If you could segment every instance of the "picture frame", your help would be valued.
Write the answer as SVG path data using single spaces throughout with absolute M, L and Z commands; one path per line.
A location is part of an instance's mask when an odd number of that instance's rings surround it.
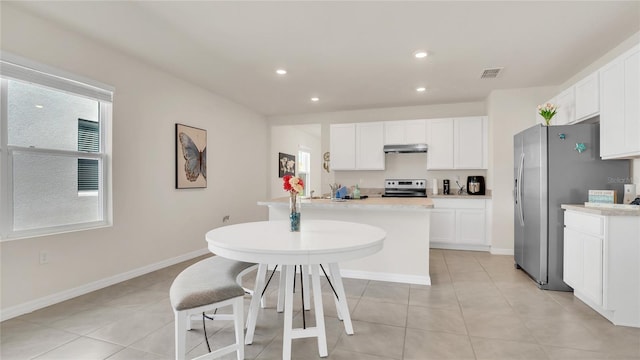
M 283 178 L 286 175 L 290 175 L 295 176 L 296 166 L 296 156 L 280 152 L 278 158 L 279 178 Z
M 177 123 L 175 125 L 175 189 L 202 188 L 207 188 L 206 167 L 206 159 L 207 131 L 203 129 Z

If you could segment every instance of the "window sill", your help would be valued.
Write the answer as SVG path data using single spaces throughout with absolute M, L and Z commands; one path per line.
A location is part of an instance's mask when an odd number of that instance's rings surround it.
M 17 231 L 5 236 L 0 237 L 0 242 L 6 242 L 37 237 L 52 236 L 68 233 L 106 228 L 113 227 L 113 223 L 103 222 L 94 222 L 78 225 L 69 225 L 43 229 Z

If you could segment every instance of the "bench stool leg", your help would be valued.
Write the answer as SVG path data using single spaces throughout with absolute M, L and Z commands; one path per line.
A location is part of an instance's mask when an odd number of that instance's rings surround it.
M 239 297 L 234 301 L 232 306 L 233 308 L 235 331 L 236 342 L 237 352 L 237 360 L 244 360 L 244 323 L 243 315 L 244 317 L 243 304 L 243 298 Z
M 190 316 L 187 312 L 177 311 L 175 313 L 175 360 L 184 360 L 186 355 L 186 339 L 187 323 L 190 322 Z
M 255 288 L 253 295 L 251 299 L 248 313 L 247 318 L 247 333 L 245 338 L 244 343 L 248 345 L 252 344 L 253 339 L 258 315 L 259 309 L 258 309 L 262 292 L 265 285 L 265 278 L 268 265 L 264 264 L 260 264 L 257 271 Z

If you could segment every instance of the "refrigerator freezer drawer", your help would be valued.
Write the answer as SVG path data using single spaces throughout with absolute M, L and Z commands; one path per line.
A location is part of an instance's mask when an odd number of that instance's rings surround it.
M 603 217 L 596 215 L 589 215 L 582 213 L 578 214 L 570 211 L 565 212 L 564 222 L 566 227 L 570 227 L 579 231 L 583 233 L 599 237 L 602 237 L 604 234 L 604 230 Z

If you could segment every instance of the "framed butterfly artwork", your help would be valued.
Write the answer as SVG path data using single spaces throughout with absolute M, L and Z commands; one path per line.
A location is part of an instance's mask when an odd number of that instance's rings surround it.
M 176 145 L 176 189 L 195 188 L 207 188 L 206 159 L 207 134 L 206 130 L 175 123 Z
M 279 153 L 278 159 L 279 173 L 280 179 L 286 175 L 290 175 L 295 176 L 296 169 L 295 168 L 296 164 L 296 160 L 294 155 L 283 153 Z

